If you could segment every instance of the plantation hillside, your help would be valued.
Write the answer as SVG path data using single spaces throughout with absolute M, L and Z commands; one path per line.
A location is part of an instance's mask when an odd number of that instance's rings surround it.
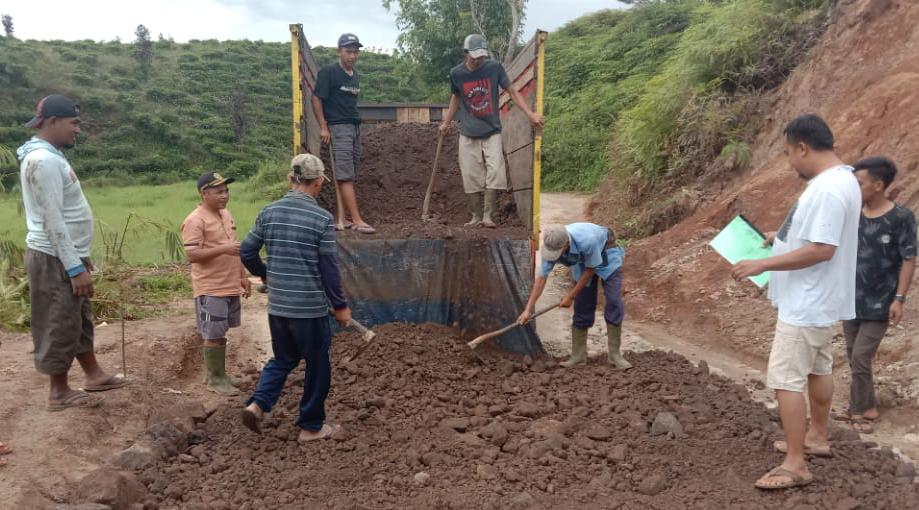
M 163 183 L 198 175 L 205 170 L 220 170 L 238 177 L 252 176 L 260 162 L 285 157 L 290 149 L 291 128 L 290 45 L 286 43 L 205 40 L 179 44 L 166 40 L 152 42 L 152 61 L 145 67 L 134 57 L 135 45 L 116 42 L 72 41 L 24 41 L 0 37 L 0 144 L 15 149 L 33 133 L 22 125 L 32 116 L 37 100 L 50 93 L 62 93 L 78 99 L 83 109 L 84 131 L 77 148 L 68 155 L 83 177 L 120 184 L 142 182 Z M 363 52 L 359 66 L 364 101 L 426 101 L 424 87 L 417 86 L 410 64 L 399 57 Z M 335 60 L 332 48 L 315 48 L 315 55 L 322 65 Z

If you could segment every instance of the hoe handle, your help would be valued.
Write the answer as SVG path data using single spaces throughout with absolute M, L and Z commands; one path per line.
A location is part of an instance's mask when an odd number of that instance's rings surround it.
M 468 348 L 474 349 L 482 343 L 492 338 L 494 338 L 510 331 L 519 326 L 520 325 L 515 322 L 504 327 L 498 330 L 487 333 L 480 336 L 467 343 Z M 536 318 L 558 307 L 559 303 L 556 303 L 536 312 L 528 319 L 527 323 L 532 322 Z
M 423 204 L 422 220 L 427 220 L 429 216 L 430 202 L 433 192 L 438 163 L 440 157 L 444 136 L 442 132 L 438 134 L 438 139 L 435 154 L 433 166 L 429 182 Z

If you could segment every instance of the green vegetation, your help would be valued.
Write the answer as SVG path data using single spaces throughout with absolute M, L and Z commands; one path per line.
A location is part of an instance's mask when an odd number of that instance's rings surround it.
M 609 173 L 647 192 L 663 181 L 674 183 L 699 174 L 704 166 L 724 152 L 734 154 L 734 164 L 741 162 L 744 146 L 755 131 L 750 98 L 781 83 L 818 34 L 828 4 L 826 0 L 662 0 L 654 2 L 639 2 L 629 11 L 603 11 L 571 22 L 550 37 L 547 49 L 545 183 L 547 188 L 591 190 Z
M 61 93 L 76 97 L 82 106 L 84 129 L 76 148 L 67 154 L 80 176 L 96 178 L 98 183 L 135 184 L 160 184 L 192 179 L 206 170 L 217 170 L 239 178 L 254 174 L 260 162 L 286 157 L 290 150 L 290 44 L 253 41 L 192 41 L 183 45 L 162 39 L 152 43 L 152 60 L 148 67 L 135 59 L 135 45 L 116 42 L 70 41 L 20 41 L 9 37 L 0 41 L 0 144 L 14 150 L 34 133 L 22 125 L 33 115 L 36 102 L 48 93 Z M 417 85 L 413 65 L 403 58 L 365 52 L 358 67 L 362 75 L 363 101 L 419 101 L 428 99 Z M 315 48 L 315 56 L 321 64 L 333 62 L 336 57 L 333 49 Z

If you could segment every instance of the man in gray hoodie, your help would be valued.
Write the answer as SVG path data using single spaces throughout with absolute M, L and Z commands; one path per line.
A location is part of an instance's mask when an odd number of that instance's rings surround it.
M 21 163 L 20 178 L 27 225 L 25 264 L 30 286 L 31 325 L 34 347 L 34 362 L 37 370 L 50 377 L 49 411 L 58 411 L 73 407 L 96 407 L 102 400 L 85 392 L 110 390 L 124 386 L 126 382 L 123 378 L 109 375 L 99 366 L 93 351 L 94 325 L 90 298 L 93 294 L 90 254 L 93 234 L 93 215 L 76 175 L 61 151 L 74 146 L 80 130 L 79 105 L 67 97 L 51 94 L 38 103 L 36 115 L 26 126 L 40 130 L 38 134 L 18 149 L 17 154 Z M 82 391 L 71 389 L 68 382 L 68 372 L 75 358 L 87 377 Z

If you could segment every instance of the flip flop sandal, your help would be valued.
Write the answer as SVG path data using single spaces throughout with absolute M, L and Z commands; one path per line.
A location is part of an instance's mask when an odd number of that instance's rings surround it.
M 368 225 L 360 225 L 358 226 L 352 226 L 352 229 L 362 234 L 374 234 L 377 232 L 376 231 L 372 226 Z
M 255 413 L 248 409 L 243 409 L 241 413 L 242 422 L 245 426 L 251 430 L 256 433 L 261 434 L 261 418 L 256 415 Z
M 765 476 L 767 480 L 779 477 L 784 477 L 789 480 L 783 483 L 773 484 L 764 483 L 761 478 L 755 483 L 755 487 L 764 490 L 775 490 L 806 486 L 814 481 L 813 475 L 809 474 L 805 476 L 799 475 L 783 468 L 779 466 L 768 472 Z
M 851 420 L 851 414 L 847 411 L 843 412 L 835 413 L 832 416 L 833 420 L 838 421 L 847 422 Z
M 811 447 L 805 446 L 804 454 L 807 455 L 817 457 L 829 458 L 833 457 L 833 452 L 829 446 L 823 447 Z M 782 440 L 773 442 L 774 449 L 778 452 L 783 453 L 787 453 L 787 442 Z
M 112 376 L 103 383 L 92 385 L 86 385 L 82 387 L 83 390 L 89 392 L 101 392 L 121 388 L 129 384 L 127 379 L 116 376 Z
M 336 433 L 341 430 L 341 425 L 334 425 L 324 424 L 320 430 L 319 433 L 314 436 L 310 437 L 306 439 L 301 439 L 298 435 L 298 442 L 302 444 L 313 441 L 329 438 L 333 436 Z
M 47 409 L 52 412 L 62 411 L 69 408 L 95 408 L 102 404 L 102 399 L 97 397 L 92 396 L 84 392 L 75 392 L 62 400 L 54 402 L 49 402 Z
M 874 432 L 874 428 L 868 419 L 864 418 L 853 418 L 850 420 L 850 424 L 854 430 L 860 433 L 868 434 L 872 434 Z

